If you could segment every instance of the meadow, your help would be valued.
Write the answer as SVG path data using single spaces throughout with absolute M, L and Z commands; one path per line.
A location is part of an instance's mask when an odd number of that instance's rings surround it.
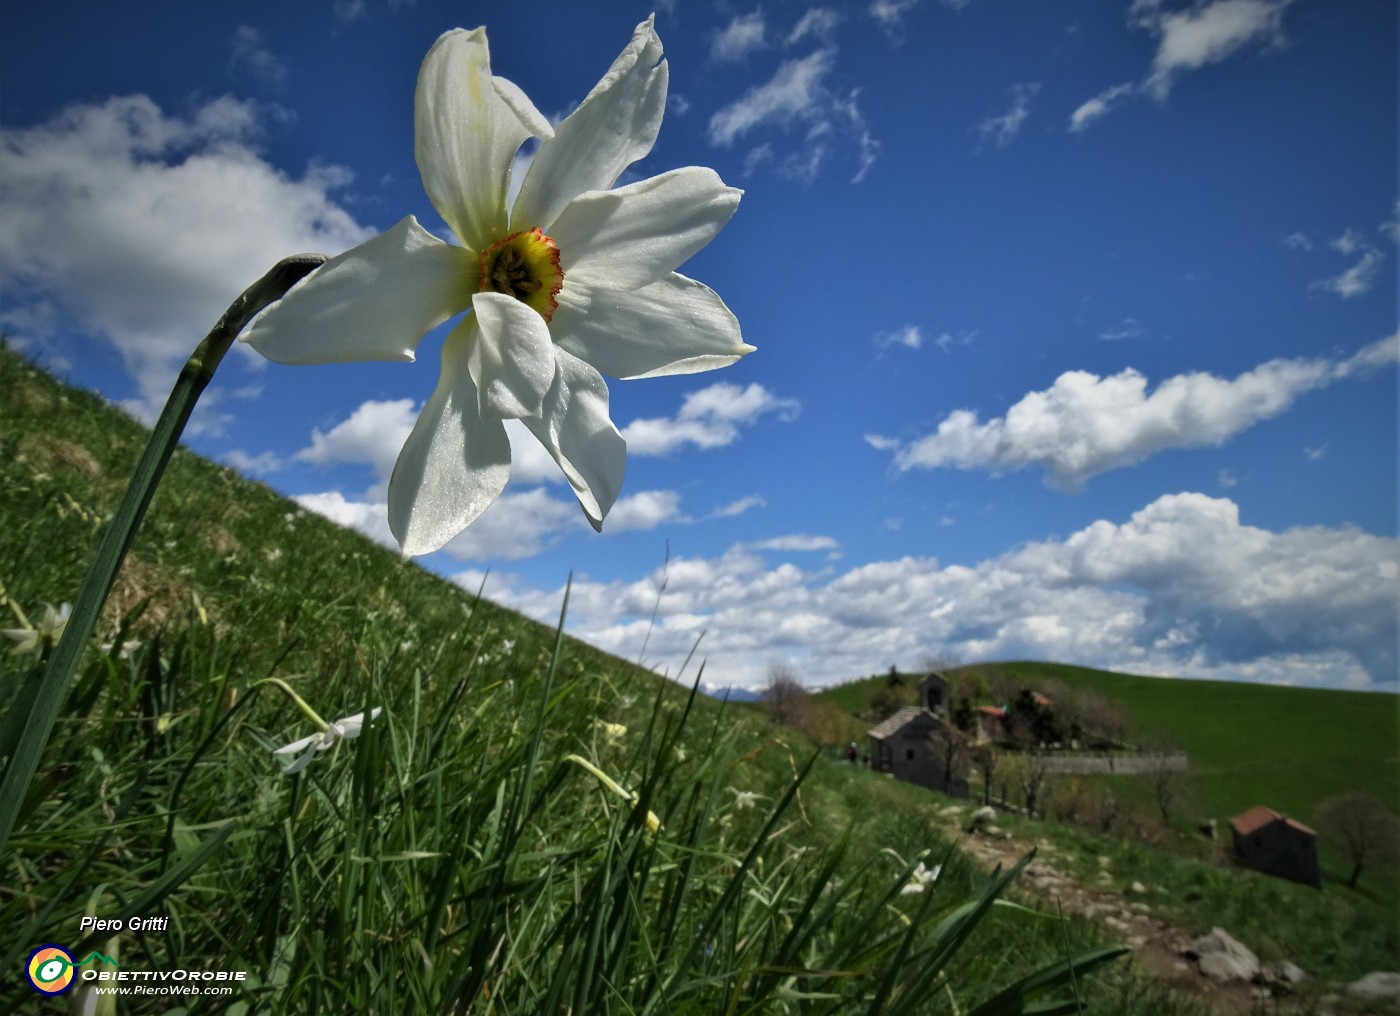
M 703 662 L 671 682 L 494 605 L 218 466 L 180 450 L 135 541 L 21 809 L 0 870 L 0 1009 L 58 1012 L 23 981 L 26 956 L 45 942 L 66 946 L 78 970 L 242 972 L 227 994 L 89 996 L 93 1012 L 872 1013 L 1194 1013 L 1198 1007 L 1149 981 L 1090 922 L 1034 911 L 1015 890 L 1016 870 L 987 877 L 932 831 L 938 799 L 831 761 L 798 735 L 694 693 Z M 0 354 L 0 627 L 39 628 L 46 606 L 70 601 L 144 439 L 142 428 L 92 394 L 68 388 L 9 351 Z M 31 655 L 0 646 L 0 755 L 11 753 L 48 648 L 41 640 Z M 325 720 L 373 715 L 354 738 L 332 739 L 296 774 L 275 748 L 321 733 L 296 698 Z M 81 930 L 83 917 L 126 922 L 124 929 Z

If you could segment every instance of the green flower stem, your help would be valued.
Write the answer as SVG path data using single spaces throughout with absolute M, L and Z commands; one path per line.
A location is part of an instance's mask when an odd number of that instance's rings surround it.
M 327 260 L 323 254 L 302 254 L 283 259 L 237 298 L 186 362 L 170 395 L 86 577 L 64 631 L 33 696 L 26 725 L 0 782 L 0 852 L 5 847 L 63 702 L 64 695 L 94 629 L 102 607 L 172 453 L 197 402 L 235 338 L 258 312 L 284 295 L 293 285 Z

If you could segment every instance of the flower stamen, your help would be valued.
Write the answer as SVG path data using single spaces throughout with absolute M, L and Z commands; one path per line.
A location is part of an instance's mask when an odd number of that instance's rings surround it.
M 537 228 L 515 233 L 491 245 L 479 257 L 481 291 L 493 291 L 514 297 L 538 312 L 548 323 L 557 308 L 557 296 L 562 288 L 564 276 L 560 263 L 560 254 L 556 242 Z

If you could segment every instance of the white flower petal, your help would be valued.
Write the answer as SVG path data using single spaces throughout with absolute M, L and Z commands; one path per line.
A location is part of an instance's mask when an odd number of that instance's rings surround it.
M 633 291 L 568 285 L 564 287 L 550 328 L 557 344 L 602 372 L 620 379 L 695 373 L 729 365 L 756 348 L 742 341 L 739 323 L 718 295 L 702 284 L 674 272 L 658 282 Z
M 477 281 L 475 258 L 462 249 L 445 243 L 422 228 L 411 215 L 386 232 L 326 262 L 261 314 L 241 338 L 271 360 L 285 363 L 310 364 L 372 360 L 412 361 L 415 349 L 427 331 L 468 307 Z
M 425 58 L 420 71 L 415 98 L 415 155 L 423 182 L 432 203 L 463 244 L 477 253 L 505 234 L 507 222 L 506 197 L 509 174 L 516 151 L 527 137 L 547 131 L 547 122 L 519 88 L 507 81 L 493 81 L 485 29 L 454 30 L 440 36 Z
M 559 246 L 566 290 L 570 282 L 603 288 L 634 289 L 659 281 L 711 241 L 736 210 L 742 191 L 725 186 L 713 169 L 688 166 L 611 191 L 593 191 L 575 198 L 560 214 L 549 231 Z
M 294 775 L 300 772 L 309 766 L 317 751 L 324 747 L 320 743 L 310 747 L 289 766 L 282 771 L 286 775 Z
M 624 169 L 648 153 L 655 142 L 663 116 L 668 85 L 668 66 L 662 58 L 663 49 L 650 18 L 636 27 L 631 41 L 583 103 L 559 125 L 552 140 L 542 144 L 534 157 L 511 213 L 512 230 L 549 226 L 569 201 L 587 191 L 609 189 Z
M 331 724 L 332 728 L 338 731 L 338 736 L 345 739 L 351 739 L 360 735 L 364 725 L 364 713 L 360 712 L 351 716 L 340 719 Z M 376 707 L 371 712 L 370 717 L 371 721 L 382 712 L 382 708 Z
M 608 416 L 608 391 L 602 376 L 586 363 L 563 350 L 556 348 L 557 370 L 553 384 L 545 399 L 541 416 L 522 420 L 560 465 L 595 530 L 601 531 L 602 521 L 620 493 L 625 471 L 625 442 Z
M 498 497 L 509 477 L 510 449 L 503 423 L 480 417 L 476 388 L 466 362 L 478 326 L 473 315 L 451 332 L 443 347 L 441 373 L 437 388 L 424 408 L 395 465 L 388 490 L 388 517 L 391 531 L 409 557 L 436 551 L 473 521 Z
M 470 350 L 468 366 L 478 390 L 480 414 L 487 419 L 505 419 L 539 415 L 545 396 L 553 381 L 555 370 L 554 349 L 549 327 L 539 313 L 513 297 L 494 292 L 481 292 L 472 297 L 478 327 L 477 338 Z
M 324 734 L 316 734 L 298 740 L 274 750 L 272 754 L 277 755 L 292 754 L 310 747 L 314 750 L 315 746 L 324 739 Z

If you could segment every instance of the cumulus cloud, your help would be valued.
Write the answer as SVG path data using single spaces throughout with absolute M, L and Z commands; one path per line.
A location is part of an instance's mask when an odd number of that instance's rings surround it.
M 518 560 L 535 556 L 574 534 L 593 533 L 574 500 L 553 497 L 547 489 L 538 487 L 524 490 L 507 490 L 469 527 L 443 547 L 442 553 L 457 561 Z M 294 498 L 300 505 L 395 550 L 398 546 L 388 528 L 386 500 L 372 491 L 360 498 L 348 498 L 338 490 L 300 495 Z M 666 523 L 686 523 L 691 521 L 680 510 L 680 495 L 671 491 L 645 491 L 619 498 L 604 524 L 604 535 L 634 530 L 649 530 Z
M 762 10 L 758 9 L 748 14 L 734 16 L 724 28 L 716 31 L 711 40 L 710 55 L 715 62 L 739 62 L 766 45 L 766 23 Z
M 748 134 L 763 127 L 775 127 L 788 132 L 800 127 L 802 135 L 799 147 L 789 155 L 774 160 L 785 175 L 810 182 L 818 174 L 838 140 L 855 146 L 857 166 L 852 182 L 863 180 L 879 154 L 879 143 L 871 133 L 858 101 L 858 89 L 844 93 L 832 90 L 825 82 L 835 64 L 836 48 L 829 45 L 803 57 L 784 60 L 770 79 L 750 88 L 742 97 L 717 111 L 711 118 L 706 133 L 711 144 L 727 148 Z M 753 147 L 745 161 L 747 173 L 773 157 L 772 142 L 763 142 Z
M 1313 247 L 1313 243 L 1305 233 L 1298 231 L 1286 236 L 1283 242 L 1286 247 L 1292 250 L 1312 251 Z
M 255 148 L 269 113 L 264 107 L 227 97 L 210 100 L 185 115 L 168 115 L 147 96 L 136 95 L 71 106 L 41 125 L 0 131 L 6 169 L 0 183 L 0 292 L 5 308 L 0 321 L 12 327 L 71 327 L 115 346 L 140 395 L 128 408 L 149 419 L 163 402 L 184 359 L 239 292 L 287 254 L 308 250 L 336 254 L 370 235 L 334 198 L 352 179 L 343 168 L 313 165 L 296 178 L 265 162 Z
M 1001 148 L 1011 143 L 1019 134 L 1029 114 L 1031 101 L 1038 92 L 1041 86 L 1039 82 L 1019 82 L 1012 85 L 1009 90 L 1011 105 L 1005 113 L 988 117 L 977 126 L 976 133 L 982 143 L 990 142 Z
M 770 658 L 791 658 L 808 684 L 826 684 L 873 672 L 895 659 L 911 666 L 931 653 L 960 660 L 1045 659 L 1140 673 L 1355 687 L 1391 687 L 1396 669 L 1395 583 L 1400 577 L 1400 541 L 1347 528 L 1307 527 L 1274 532 L 1246 525 L 1229 499 L 1186 493 L 1161 497 L 1122 522 L 1099 520 L 1064 539 L 1034 542 L 972 566 L 944 565 L 932 558 L 915 556 L 863 565 L 840 574 L 804 570 L 787 561 L 771 568 L 752 546 L 737 545 L 719 557 L 671 560 L 648 650 L 673 677 L 702 630 L 708 671 L 722 684 L 761 686 Z M 634 657 L 647 634 L 661 576 L 659 571 L 636 581 L 574 583 L 570 604 L 571 632 L 618 655 Z M 486 594 L 542 620 L 556 619 L 562 590 L 535 590 L 520 579 L 497 574 L 488 582 Z
M 635 420 L 621 430 L 630 454 L 639 455 L 666 455 L 687 445 L 703 449 L 725 446 L 739 439 L 741 427 L 752 426 L 762 416 L 773 413 L 783 420 L 792 420 L 800 406 L 796 400 L 780 398 L 755 382 L 746 387 L 726 382 L 720 382 L 686 395 L 675 418 L 647 418 Z
M 1048 390 L 1028 393 L 1001 417 L 982 422 L 972 410 L 957 410 L 944 419 L 934 433 L 907 443 L 872 435 L 866 439 L 874 448 L 895 451 L 895 463 L 901 471 L 917 468 L 979 469 L 999 473 L 1038 464 L 1055 487 L 1074 490 L 1096 474 L 1135 464 L 1167 449 L 1218 446 L 1246 428 L 1282 413 L 1307 392 L 1396 362 L 1400 333 L 1370 345 L 1348 359 L 1276 359 L 1229 380 L 1202 372 L 1171 376 L 1149 393 L 1145 376 L 1130 368 L 1108 378 L 1076 370 L 1061 374 Z

